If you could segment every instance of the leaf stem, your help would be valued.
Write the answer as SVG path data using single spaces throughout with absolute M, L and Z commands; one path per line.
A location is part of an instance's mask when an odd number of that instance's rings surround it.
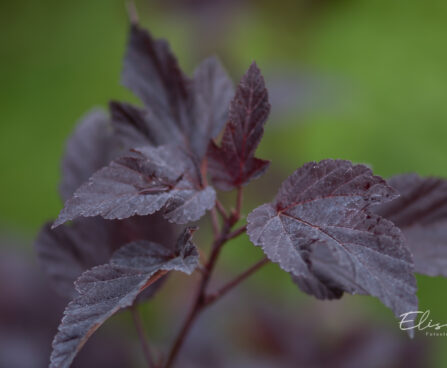
M 242 282 L 265 265 L 269 263 L 269 259 L 266 257 L 256 263 L 238 276 L 234 279 L 222 287 L 216 292 L 212 294 L 207 297 L 205 302 L 205 306 L 208 306 L 213 303 L 217 300 L 221 298 L 231 290 Z
M 205 272 L 199 285 L 193 305 L 179 333 L 176 338 L 168 356 L 165 366 L 165 368 L 170 368 L 173 364 L 196 318 L 205 306 L 205 292 L 221 249 L 227 240 L 227 236 L 231 228 L 229 221 L 225 222 L 220 234 L 217 239 L 213 243 L 211 253 L 208 261 L 205 267 Z
M 242 187 L 238 187 L 236 206 L 235 210 L 229 216 L 221 202 L 216 200 L 215 208 L 220 214 L 223 220 L 223 224 L 220 233 L 217 233 L 213 242 L 210 255 L 203 271 L 203 276 L 198 287 L 193 304 L 176 338 L 168 355 L 164 368 L 171 368 L 175 361 L 181 348 L 182 347 L 191 328 L 199 314 L 209 305 L 222 295 L 223 295 L 265 264 L 268 260 L 262 260 L 246 271 L 235 280 L 220 290 L 220 294 L 216 297 L 212 297 L 212 301 L 206 294 L 206 290 L 209 283 L 218 258 L 223 245 L 228 241 L 236 237 L 246 231 L 246 225 L 232 232 L 231 231 L 234 225 L 239 221 L 241 212 L 243 196 L 242 194 L 243 190 Z M 213 228 L 215 225 L 212 213 Z
M 225 222 L 226 221 L 228 220 L 228 215 L 226 210 L 222 203 L 218 200 L 216 200 L 216 208 L 219 213 Z
M 243 199 L 243 190 L 242 186 L 238 186 L 237 191 L 236 209 L 236 213 L 238 220 L 241 214 Z
M 248 225 L 245 225 L 235 230 L 229 234 L 228 233 L 227 239 L 229 240 L 233 239 L 246 232 L 247 226 Z
M 214 236 L 215 240 L 218 236 L 219 232 L 219 223 L 218 221 L 216 208 L 214 206 L 211 211 L 211 219 L 213 231 Z
M 141 345 L 143 353 L 145 357 L 147 364 L 149 368 L 156 368 L 156 366 L 152 357 L 148 341 L 144 332 L 144 331 L 141 320 L 138 310 L 136 306 L 131 307 L 131 313 L 133 318 L 134 324 L 136 328 Z

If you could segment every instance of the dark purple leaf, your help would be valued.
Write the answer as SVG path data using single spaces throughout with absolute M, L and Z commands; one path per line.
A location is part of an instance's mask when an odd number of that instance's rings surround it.
M 148 32 L 134 23 L 131 27 L 124 63 L 122 75 L 122 81 L 123 85 L 130 89 L 142 100 L 144 104 L 155 117 L 169 116 L 181 127 L 187 116 L 188 92 L 190 82 L 182 73 L 175 57 L 171 52 L 168 43 L 164 40 L 154 40 Z
M 191 140 L 196 152 L 200 158 L 205 155 L 210 139 L 215 137 L 220 133 L 228 119 L 228 108 L 234 95 L 233 83 L 220 63 L 216 58 L 208 58 L 199 65 L 194 74 L 194 116 L 192 122 Z
M 183 75 L 175 58 L 172 54 L 165 40 L 154 40 L 149 33 L 138 26 L 133 24 L 130 32 L 130 36 L 124 63 L 122 78 L 123 84 L 130 89 L 143 101 L 145 108 L 141 109 L 117 102 L 111 103 L 111 112 L 117 135 L 127 148 L 136 148 L 142 143 L 156 146 L 171 143 L 179 144 L 200 159 L 205 155 L 209 140 L 219 133 L 226 121 L 228 105 L 231 99 L 233 92 L 232 82 L 218 61 L 212 58 L 205 61 L 197 68 L 193 81 Z
M 282 185 L 273 203 L 260 206 L 248 215 L 248 233 L 252 242 L 263 249 L 267 256 L 287 271 L 304 291 L 323 299 L 340 297 L 344 291 L 354 294 L 368 294 L 377 297 L 398 316 L 404 313 L 417 310 L 416 285 L 413 273 L 413 260 L 399 229 L 390 222 L 369 211 L 372 205 L 387 202 L 397 197 L 396 193 L 381 177 L 373 176 L 370 169 L 362 165 L 352 165 L 349 161 L 335 160 L 325 160 L 318 163 L 312 162 L 306 164 L 289 177 Z
M 88 217 L 101 215 L 105 219 L 122 219 L 135 215 L 146 215 L 161 211 L 168 220 L 175 223 L 185 223 L 197 220 L 209 209 L 213 208 L 215 201 L 215 191 L 210 187 L 204 187 L 198 180 L 199 175 L 197 166 L 193 159 L 176 147 L 170 146 L 161 146 L 156 148 L 146 147 L 130 152 L 128 156 L 114 160 L 111 164 L 95 173 L 88 182 L 76 191 L 72 199 L 67 201 L 53 227 L 80 216 Z
M 111 102 L 109 106 L 115 133 L 118 139 L 125 149 L 130 149 L 147 145 L 156 146 L 178 141 L 181 145 L 184 141 L 181 132 L 172 121 L 164 117 L 156 118 L 151 118 L 152 116 L 148 110 L 135 107 L 129 104 L 117 102 Z
M 380 215 L 390 220 L 403 231 L 407 242 L 413 254 L 416 272 L 432 276 L 437 276 L 441 275 L 447 277 L 447 180 L 431 177 L 423 178 L 415 174 L 396 175 L 387 181 L 402 195 L 393 201 L 379 206 L 376 212 Z
M 75 283 L 79 295 L 70 302 L 65 310 L 63 318 L 53 342 L 50 367 L 58 368 L 69 367 L 76 355 L 92 334 L 109 318 L 121 309 L 132 306 L 137 296 L 147 287 L 160 277 L 170 271 L 180 271 L 190 275 L 198 265 L 198 252 L 191 239 L 194 228 L 187 228 L 179 238 L 174 252 L 159 244 L 145 241 L 131 243 L 119 249 L 114 255 L 108 264 L 97 266 L 83 273 Z
M 68 225 L 51 231 L 49 223 L 44 226 L 37 237 L 35 244 L 39 261 L 58 292 L 64 296 L 71 296 L 74 291 L 73 283 L 80 274 L 87 269 L 100 264 L 106 263 L 114 250 L 129 242 L 143 239 L 164 244 L 173 244 L 178 232 L 175 225 L 170 224 L 159 215 L 137 216 L 121 221 L 107 221 L 100 218 L 83 219 L 75 220 L 72 226 Z M 76 189 L 89 179 L 93 173 L 110 162 L 119 152 L 118 142 L 112 135 L 112 127 L 105 113 L 99 110 L 94 110 L 81 120 L 74 132 L 68 140 L 65 154 L 62 163 L 61 196 L 65 199 L 71 197 Z M 145 292 L 145 296 L 149 295 L 151 290 L 161 283 L 158 282 Z
M 67 141 L 65 153 L 62 162 L 62 179 L 60 185 L 60 189 L 61 197 L 65 200 L 71 197 L 75 190 L 79 188 L 93 173 L 108 163 L 117 155 L 117 148 L 113 140 L 112 127 L 109 119 L 103 111 L 99 110 L 94 110 L 84 117 L 77 126 L 71 137 Z
M 7 237 L 6 240 L 0 230 L 0 368 L 47 368 L 49 356 L 51 352 L 51 342 L 58 325 L 66 303 L 48 287 L 48 283 L 28 253 L 29 244 L 18 241 L 19 234 L 15 234 L 13 238 Z M 116 368 L 133 367 L 134 355 L 132 351 L 134 346 L 131 338 L 134 332 L 130 330 L 130 336 L 123 336 L 123 329 L 115 328 L 112 324 L 92 338 L 89 342 L 89 346 L 81 352 L 72 368 L 99 367 Z
M 236 94 L 230 106 L 229 121 L 226 125 L 220 147 L 212 141 L 208 149 L 209 171 L 215 185 L 221 190 L 229 190 L 245 184 L 251 180 L 258 177 L 267 169 L 269 162 L 254 157 L 255 151 L 263 135 L 264 125 L 270 110 L 267 91 L 265 87 L 264 80 L 258 67 L 253 63 L 242 79 L 237 89 Z
M 176 226 L 166 221 L 159 215 L 152 215 L 148 216 L 135 216 L 121 221 L 115 220 L 109 221 L 98 217 L 77 219 L 71 224 L 64 225 L 52 230 L 49 222 L 41 230 L 35 242 L 35 247 L 40 264 L 60 295 L 71 298 L 75 292 L 73 283 L 82 272 L 92 267 L 108 262 L 113 252 L 122 246 L 133 241 L 144 240 L 160 243 L 168 247 L 174 244 L 178 232 Z M 149 288 L 155 290 L 160 283 L 158 282 Z M 145 293 L 146 297 L 149 292 L 150 290 Z
M 104 226 L 109 222 L 97 217 L 89 219 L 82 218 L 75 220 L 71 226 L 65 225 L 51 231 L 51 223 L 45 224 L 37 236 L 35 243 L 35 247 L 39 261 L 43 269 L 50 279 L 59 294 L 66 297 L 71 297 L 75 294 L 73 283 L 80 274 L 87 269 L 100 264 L 107 262 L 111 255 L 112 251 L 112 244 L 110 243 L 109 230 L 108 226 Z

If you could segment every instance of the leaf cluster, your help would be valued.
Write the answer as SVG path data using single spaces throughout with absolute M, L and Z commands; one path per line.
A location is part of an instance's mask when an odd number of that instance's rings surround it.
M 246 231 L 252 243 L 262 249 L 269 261 L 277 264 L 288 273 L 301 290 L 320 299 L 338 299 L 345 293 L 370 295 L 378 298 L 397 315 L 417 310 L 415 271 L 430 275 L 447 275 L 447 184 L 446 180 L 408 175 L 396 176 L 387 181 L 373 173 L 367 166 L 334 159 L 305 163 L 282 183 L 274 200 L 256 208 L 247 217 L 247 225 L 231 232 L 241 216 L 242 192 L 246 185 L 266 172 L 270 161 L 255 157 L 255 152 L 262 138 L 270 109 L 267 90 L 261 71 L 255 63 L 251 65 L 234 91 L 233 83 L 217 59 L 207 59 L 199 65 L 191 78 L 182 72 L 166 41 L 156 39 L 136 24 L 131 24 L 121 82 L 141 99 L 143 108 L 116 101 L 110 103 L 110 114 L 95 110 L 84 118 L 68 141 L 62 164 L 61 196 L 65 204 L 57 219 L 43 227 L 35 242 L 40 261 L 58 291 L 70 299 L 53 345 L 50 367 L 68 367 L 89 336 L 113 314 L 134 304 L 139 296 L 149 297 L 157 290 L 168 272 L 177 270 L 190 275 L 197 267 L 203 275 L 193 309 L 170 354 L 165 366 L 172 364 L 189 328 L 199 311 L 267 262 L 263 261 L 211 298 L 207 293 L 207 287 L 221 247 L 229 240 Z M 195 228 L 181 229 L 180 225 L 197 221 L 209 211 L 214 225 L 215 239 L 210 257 L 205 265 L 200 265 L 197 248 L 190 239 Z M 217 190 L 236 190 L 238 200 L 234 210 L 228 212 L 217 198 Z M 222 218 L 220 227 L 217 212 Z

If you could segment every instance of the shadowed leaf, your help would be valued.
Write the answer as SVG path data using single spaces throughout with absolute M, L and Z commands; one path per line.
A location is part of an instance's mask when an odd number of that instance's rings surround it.
M 447 180 L 431 177 L 423 178 L 415 174 L 404 174 L 389 178 L 388 183 L 400 193 L 400 197 L 377 208 L 376 213 L 390 220 L 403 231 L 407 242 L 413 254 L 416 272 L 432 276 L 437 276 L 441 275 L 447 277 Z
M 194 72 L 194 109 L 192 144 L 196 151 L 199 157 L 204 156 L 206 152 L 210 139 L 215 137 L 220 133 L 228 119 L 228 111 L 230 103 L 234 95 L 233 83 L 220 63 L 216 58 L 208 58 L 201 63 Z
M 190 275 L 198 265 L 198 252 L 191 239 L 194 228 L 187 228 L 179 238 L 174 251 L 170 250 L 159 244 L 146 241 L 142 241 L 131 243 L 119 249 L 113 256 L 108 264 L 97 266 L 83 273 L 75 283 L 78 294 L 68 305 L 64 312 L 63 318 L 53 342 L 53 350 L 50 360 L 50 367 L 55 368 L 69 367 L 76 355 L 92 334 L 109 318 L 121 309 L 130 307 L 141 292 L 160 277 L 170 271 L 180 271 Z
M 67 224 L 51 230 L 51 224 L 47 223 L 40 231 L 34 244 L 40 264 L 59 294 L 66 297 L 72 297 L 75 292 L 73 283 L 83 271 L 95 266 L 108 262 L 113 252 L 122 246 L 130 242 L 140 240 L 147 240 L 159 243 L 168 247 L 174 244 L 178 231 L 177 226 L 172 224 L 165 220 L 159 215 L 152 215 L 148 216 L 135 216 L 121 221 L 115 220 L 105 220 L 99 217 L 77 219 L 71 224 Z M 161 283 L 155 283 L 151 288 L 155 289 Z M 145 296 L 151 293 L 147 291 Z
M 93 173 L 108 163 L 116 156 L 117 150 L 114 146 L 112 128 L 109 119 L 103 111 L 99 110 L 93 110 L 82 119 L 67 142 L 64 156 L 62 160 L 62 177 L 60 185 L 60 193 L 63 200 L 67 200 Z

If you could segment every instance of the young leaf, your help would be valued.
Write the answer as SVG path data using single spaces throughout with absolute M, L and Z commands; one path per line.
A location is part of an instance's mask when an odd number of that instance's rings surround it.
M 211 142 L 208 151 L 209 171 L 215 185 L 222 190 L 229 190 L 242 185 L 258 177 L 267 169 L 269 162 L 254 157 L 255 151 L 263 135 L 264 125 L 270 110 L 270 105 L 268 101 L 268 94 L 259 68 L 253 63 L 237 87 L 236 94 L 230 105 L 229 121 L 226 125 L 220 148 L 215 142 Z
M 175 58 L 170 51 L 167 43 L 163 40 L 154 40 L 148 32 L 142 29 L 137 25 L 132 25 L 123 68 L 122 81 L 124 85 L 130 89 L 143 101 L 145 108 L 139 109 L 126 104 L 114 102 L 110 105 L 113 119 L 117 135 L 128 149 L 140 146 L 142 142 L 156 146 L 171 143 L 182 145 L 184 149 L 201 159 L 205 155 L 209 140 L 218 134 L 227 120 L 227 107 L 231 99 L 233 92 L 232 82 L 217 59 L 213 58 L 204 61 L 197 69 L 193 80 L 185 77 L 181 71 Z
M 133 241 L 146 240 L 158 243 L 168 247 L 174 244 L 178 231 L 176 226 L 166 221 L 159 215 L 150 215 L 148 216 L 135 216 L 121 221 L 115 220 L 110 221 L 97 217 L 76 219 L 72 224 L 61 226 L 51 231 L 51 223 L 44 225 L 37 237 L 34 245 L 37 253 L 38 259 L 44 271 L 48 276 L 59 294 L 66 297 L 73 297 L 75 292 L 73 283 L 82 272 L 92 267 L 108 262 L 113 252 L 122 246 Z M 155 283 L 150 288 L 156 287 Z
M 62 162 L 62 177 L 60 185 L 60 193 L 62 198 L 66 200 L 72 196 L 75 190 L 79 188 L 93 173 L 108 163 L 116 156 L 117 148 L 113 140 L 112 128 L 109 119 L 102 110 L 93 110 L 84 117 L 77 126 L 71 137 L 67 141 L 65 153 Z
M 397 190 L 402 196 L 377 208 L 376 212 L 391 221 L 403 231 L 407 242 L 413 254 L 416 272 L 432 276 L 441 275 L 447 277 L 447 180 L 431 177 L 423 178 L 415 174 L 405 174 L 393 177 L 388 180 L 388 184 Z
M 130 152 L 128 156 L 115 159 L 111 164 L 95 173 L 88 182 L 79 188 L 71 199 L 67 201 L 53 227 L 80 216 L 89 217 L 99 215 L 107 219 L 122 219 L 136 215 L 147 215 L 162 210 L 165 218 L 174 223 L 185 223 L 196 220 L 203 216 L 205 212 L 213 207 L 215 202 L 215 191 L 210 187 L 204 187 L 200 181 L 197 166 L 194 161 L 178 148 L 171 146 L 161 146 L 156 148 L 146 147 Z
M 131 306 L 139 294 L 161 276 L 170 271 L 180 271 L 190 275 L 198 265 L 198 252 L 191 239 L 194 228 L 187 228 L 179 238 L 174 252 L 157 243 L 142 241 L 131 243 L 119 249 L 108 264 L 95 267 L 83 273 L 75 283 L 79 295 L 70 302 L 64 312 L 64 316 L 53 341 L 53 350 L 50 360 L 50 367 L 55 368 L 69 367 L 76 355 L 92 334 L 109 318 L 121 309 Z
M 247 231 L 252 242 L 263 249 L 266 255 L 288 272 L 304 291 L 321 299 L 339 297 L 343 292 L 367 294 L 377 297 L 398 316 L 403 313 L 417 310 L 416 285 L 413 273 L 413 264 L 410 252 L 406 248 L 400 230 L 389 221 L 371 212 L 370 207 L 374 204 L 384 203 L 396 198 L 396 193 L 381 177 L 373 176 L 370 169 L 362 165 L 352 165 L 349 161 L 335 160 L 325 160 L 318 163 L 311 162 L 296 170 L 282 185 L 273 203 L 262 205 L 249 214 Z

